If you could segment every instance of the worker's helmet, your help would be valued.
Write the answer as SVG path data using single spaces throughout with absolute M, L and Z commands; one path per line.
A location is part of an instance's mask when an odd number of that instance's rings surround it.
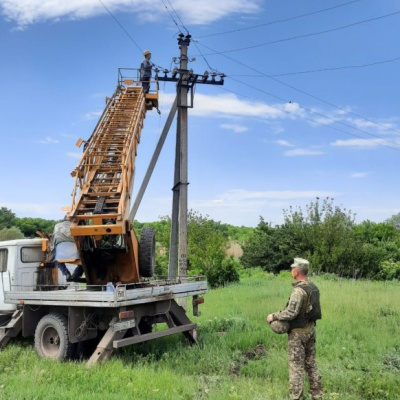
M 281 321 L 275 320 L 277 321 L 272 321 L 270 325 L 273 332 L 280 334 L 288 333 L 290 329 L 290 325 L 289 322 L 285 321 Z
M 148 56 L 146 55 L 151 54 L 151 51 L 149 50 L 144 50 L 143 53 L 144 56 Z

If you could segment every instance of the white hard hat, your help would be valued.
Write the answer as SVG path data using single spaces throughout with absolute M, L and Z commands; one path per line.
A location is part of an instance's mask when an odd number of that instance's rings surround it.
M 146 55 L 151 54 L 151 51 L 149 50 L 144 50 L 143 53 L 144 56 L 148 56 Z

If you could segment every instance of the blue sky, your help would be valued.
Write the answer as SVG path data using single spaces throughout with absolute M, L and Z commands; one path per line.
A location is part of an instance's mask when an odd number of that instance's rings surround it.
M 117 83 L 118 67 L 138 68 L 143 49 L 151 49 L 153 63 L 170 70 L 175 66 L 173 58 L 179 56 L 176 34 L 189 32 L 193 39 L 189 47 L 190 67 L 197 73 L 213 70 L 227 74 L 224 86 L 197 85 L 193 109 L 189 109 L 189 207 L 219 222 L 256 227 L 260 216 L 275 225 L 283 222 L 283 209 L 303 207 L 318 198 L 332 197 L 335 204 L 356 213 L 356 221 L 383 221 L 400 211 L 400 187 L 398 180 L 400 153 L 400 81 L 398 77 L 400 62 L 400 0 L 321 1 L 311 0 L 262 1 L 258 0 L 151 0 L 53 0 L 0 0 L 0 132 L 1 136 L 0 157 L 0 205 L 11 209 L 18 217 L 63 218 L 60 208 L 70 204 L 73 179 L 70 174 L 78 162 L 82 151 L 74 146 L 78 138 L 89 138 L 105 104 L 105 97 L 112 95 Z M 171 212 L 175 139 L 175 124 L 169 135 L 137 215 L 139 221 L 153 221 Z M 175 91 L 175 84 L 161 82 L 160 87 L 160 117 L 155 111 L 147 113 L 138 152 L 135 190 L 139 187 L 168 114 Z

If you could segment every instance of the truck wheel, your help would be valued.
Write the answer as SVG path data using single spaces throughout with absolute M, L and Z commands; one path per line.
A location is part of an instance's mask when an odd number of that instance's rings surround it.
M 139 272 L 142 277 L 152 277 L 154 273 L 155 261 L 155 232 L 153 228 L 149 227 L 144 227 L 142 230 L 139 245 Z
M 47 358 L 51 358 L 61 360 L 65 360 L 72 357 L 75 348 L 74 344 L 69 342 L 68 327 L 68 322 L 66 317 L 60 314 L 52 313 L 44 316 L 39 322 L 35 331 L 35 350 L 40 357 Z

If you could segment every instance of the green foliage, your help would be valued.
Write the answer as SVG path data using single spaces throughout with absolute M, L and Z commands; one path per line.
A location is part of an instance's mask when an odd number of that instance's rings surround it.
M 223 286 L 230 282 L 237 282 L 239 279 L 239 273 L 240 263 L 232 259 L 226 257 L 226 251 L 228 243 L 229 234 L 234 234 L 236 238 L 240 238 L 238 231 L 229 226 L 212 220 L 192 210 L 188 212 L 188 274 L 194 275 L 199 274 L 206 275 L 211 287 Z M 144 225 L 154 227 L 156 234 L 156 260 L 155 275 L 168 275 L 171 222 L 170 216 L 162 216 L 159 221 L 150 223 L 140 223 L 134 220 L 134 228 L 139 236 Z
M 16 218 L 14 213 L 9 209 L 8 209 L 5 207 L 1 207 L 0 210 L 0 229 L 7 228 L 11 228 L 14 224 L 15 218 Z
M 245 270 L 240 283 L 209 291 L 201 308 L 202 316 L 193 320 L 198 324 L 199 342 L 191 347 L 182 333 L 114 350 L 111 359 L 101 365 L 88 369 L 83 361 L 60 362 L 38 358 L 34 350 L 33 339 L 13 338 L 8 346 L 0 352 L 0 398 L 6 400 L 41 399 L 48 400 L 56 398 L 69 400 L 83 398 L 87 400 L 103 399 L 107 400 L 132 398 L 147 400 L 227 400 L 232 399 L 277 400 L 288 399 L 288 371 L 287 336 L 274 334 L 264 320 L 266 315 L 283 307 L 291 290 L 289 275 L 275 276 L 256 269 L 253 277 L 253 270 Z M 335 281 L 314 277 L 314 282 L 320 287 L 324 319 L 317 323 L 317 363 L 322 377 L 327 400 L 400 400 L 398 385 L 400 366 L 400 352 L 398 340 L 398 320 L 400 313 L 400 293 L 397 282 L 353 281 L 339 278 Z
M 383 356 L 383 363 L 384 367 L 390 371 L 399 372 L 400 370 L 400 349 L 397 345 L 395 348 Z
M 291 208 L 288 210 L 284 211 L 285 224 L 293 240 L 295 252 L 300 256 L 308 259 L 312 265 L 313 272 L 337 272 L 336 268 L 339 266 L 348 265 L 348 258 L 352 251 L 352 242 L 350 239 L 354 222 L 354 215 L 349 211 L 333 205 L 333 199 L 327 198 L 323 200 L 321 205 L 319 198 L 315 201 L 306 206 L 306 214 L 300 209 L 295 211 Z
M 0 241 L 12 240 L 16 239 L 20 239 L 24 238 L 24 234 L 16 227 L 15 226 L 8 228 L 4 228 L 0 230 Z
M 388 220 L 387 218 L 386 222 L 394 226 L 395 228 L 399 230 L 400 228 L 400 212 L 399 213 L 392 215 Z
M 383 280 L 385 280 L 400 279 L 400 261 L 395 262 L 391 261 L 383 261 L 380 265 L 380 270 L 377 275 L 376 278 Z
M 36 231 L 38 231 L 49 234 L 53 233 L 54 226 L 61 221 L 51 220 L 47 220 L 40 218 L 28 218 L 15 218 L 15 224 L 23 233 L 27 237 L 37 237 Z
M 277 273 L 281 270 L 289 267 L 295 255 L 295 251 L 292 244 L 293 241 L 288 230 L 283 226 L 274 228 L 260 216 L 260 222 L 247 242 L 243 246 L 243 255 L 241 258 L 241 263 L 245 268 L 260 267 L 266 271 Z
M 400 260 L 400 231 L 389 222 L 379 223 L 365 221 L 357 226 L 354 221 L 354 215 L 349 211 L 333 204 L 333 199 L 327 198 L 322 201 L 318 198 L 306 206 L 305 212 L 301 208 L 284 210 L 284 224 L 273 228 L 262 219 L 247 243 L 243 247 L 243 255 L 241 261 L 245 268 L 260 267 L 269 272 L 277 273 L 283 269 L 288 269 L 294 257 L 304 257 L 310 261 L 313 273 L 322 274 L 335 274 L 339 276 L 355 278 L 398 279 L 398 275 L 396 263 Z
M 239 282 L 240 278 L 239 269 L 240 271 L 240 263 L 232 257 L 228 259 L 223 259 L 219 268 L 213 268 L 209 270 L 206 274 L 209 285 L 213 288 L 222 287 L 229 283 Z

